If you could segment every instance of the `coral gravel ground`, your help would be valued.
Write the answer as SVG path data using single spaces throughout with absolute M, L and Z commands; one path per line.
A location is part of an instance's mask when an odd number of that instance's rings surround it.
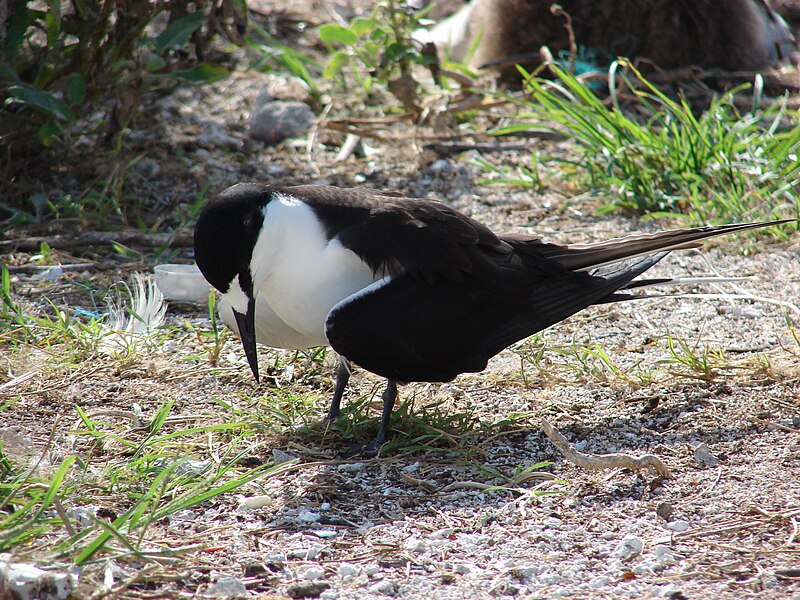
M 173 403 L 165 431 L 247 418 L 254 429 L 236 450 L 243 465 L 285 462 L 283 470 L 150 524 L 145 543 L 150 551 L 176 550 L 153 561 L 132 555 L 109 556 L 82 566 L 78 597 L 215 597 L 430 598 L 800 598 L 800 344 L 789 321 L 799 322 L 800 258 L 796 236 L 783 243 L 749 236 L 713 242 L 707 250 L 674 254 L 657 267 L 656 273 L 749 277 L 734 283 L 691 289 L 708 297 L 657 298 L 590 309 L 495 358 L 484 373 L 463 375 L 447 385 L 408 384 L 399 391 L 406 406 L 392 448 L 378 459 L 340 458 L 353 434 L 369 438 L 374 421 L 327 432 L 316 426 L 332 389 L 333 361 L 262 348 L 261 361 L 269 374 L 259 386 L 253 382 L 237 340 L 229 336 L 215 366 L 209 363 L 208 316 L 203 308 L 177 303 L 168 310 L 169 335 L 123 360 L 99 352 L 66 364 L 57 347 L 3 344 L 1 384 L 25 372 L 37 374 L 1 391 L 11 405 L 0 413 L 3 452 L 15 462 L 51 469 L 70 453 L 112 465 L 126 450 L 108 439 L 101 446 L 83 437 L 75 405 L 113 430 L 136 436 L 137 418 L 148 420 L 166 402 Z M 368 186 L 444 200 L 498 230 L 535 231 L 557 241 L 589 241 L 655 227 L 626 217 L 594 217 L 594 206 L 572 200 L 572 185 L 547 164 L 542 167 L 551 184 L 535 192 L 481 183 L 477 152 L 446 158 L 422 148 L 435 132 L 399 121 L 382 124 L 377 135 L 363 137 L 365 152 L 336 160 L 345 135 L 321 124 L 300 140 L 268 148 L 247 138 L 247 120 L 259 92 L 303 100 L 303 89 L 284 77 L 241 71 L 222 83 L 148 99 L 148 112 L 131 130 L 129 184 L 153 210 L 192 213 L 195 200 L 243 180 Z M 46 297 L 67 310 L 94 309 L 88 289 L 102 289 L 131 271 L 151 267 L 146 257 L 122 260 L 105 252 L 54 249 L 60 263 L 93 262 L 48 282 L 24 268 L 31 256 L 17 251 L 3 257 L 13 270 L 12 298 L 32 310 L 43 309 Z M 656 453 L 673 469 L 671 480 L 645 472 L 583 470 L 565 461 L 539 430 L 539 418 L 548 418 L 582 452 Z M 76 525 L 84 513 L 112 519 L 128 501 L 99 481 L 93 495 L 90 468 L 81 501 L 67 507 Z M 231 438 L 209 433 L 203 443 L 174 448 L 200 470 L 228 459 Z M 79 139 L 63 165 L 62 189 L 77 188 L 102 159 Z M 357 370 L 346 401 L 357 405 L 350 418 L 361 419 L 381 380 Z M 569 153 L 568 142 L 531 141 L 543 157 Z M 483 156 L 494 164 L 523 164 L 530 159 L 524 152 Z M 190 260 L 187 249 L 168 258 Z

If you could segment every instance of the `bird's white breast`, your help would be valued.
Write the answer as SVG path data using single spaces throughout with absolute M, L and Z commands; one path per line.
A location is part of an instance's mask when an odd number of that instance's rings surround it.
M 256 290 L 256 325 L 258 342 L 281 347 L 307 347 L 327 344 L 324 329 L 326 317 L 334 305 L 377 280 L 371 269 L 354 253 L 346 248 L 336 239 L 329 240 L 313 209 L 299 200 L 288 195 L 279 195 L 266 206 L 263 227 L 255 246 L 251 263 L 251 272 Z M 275 331 L 276 341 L 263 339 L 259 331 L 265 336 Z

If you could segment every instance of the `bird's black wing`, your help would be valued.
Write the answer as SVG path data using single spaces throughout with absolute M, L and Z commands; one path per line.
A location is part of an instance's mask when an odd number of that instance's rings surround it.
M 332 310 L 326 322 L 326 333 L 329 343 L 337 352 L 372 372 L 396 381 L 449 381 L 461 373 L 482 371 L 490 358 L 509 345 L 566 318 L 591 304 L 617 299 L 615 292 L 660 259 L 663 253 L 635 260 L 599 278 L 583 272 L 540 273 L 521 286 L 516 276 L 506 285 L 491 284 L 469 277 L 461 281 L 440 280 L 433 286 L 405 274 L 395 278 L 389 278 L 343 301 Z
M 342 301 L 329 314 L 326 324 L 326 334 L 331 345 L 336 351 L 370 371 L 397 381 L 447 381 L 464 372 L 477 372 L 484 369 L 489 359 L 509 345 L 562 320 L 590 305 L 632 298 L 624 289 L 671 250 L 693 247 L 703 238 L 769 225 L 775 223 L 751 223 L 716 227 L 705 227 L 630 236 L 601 243 L 569 246 L 544 243 L 537 239 L 517 236 L 503 236 L 501 241 L 513 249 L 509 254 L 486 249 L 480 242 L 461 243 L 457 251 L 465 256 L 469 267 L 460 278 L 414 276 L 413 270 L 392 276 Z M 423 236 L 433 237 L 441 234 L 442 230 L 434 227 Z M 434 247 L 428 239 L 423 243 L 427 250 Z
M 511 246 L 502 240 L 487 227 L 440 202 L 400 197 L 361 189 L 346 189 L 323 186 L 298 186 L 282 190 L 300 198 L 317 213 L 327 229 L 327 235 L 355 253 L 377 273 L 388 274 L 408 273 L 415 279 L 432 284 L 442 279 L 458 281 L 466 274 L 476 274 L 481 271 L 484 277 L 492 277 L 490 272 L 498 268 L 497 257 L 510 256 L 512 252 Z

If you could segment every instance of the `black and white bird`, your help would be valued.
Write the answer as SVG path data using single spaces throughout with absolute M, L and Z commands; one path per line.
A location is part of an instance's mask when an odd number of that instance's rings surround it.
M 206 280 L 221 293 L 220 314 L 224 322 L 239 333 L 251 370 L 258 381 L 257 342 L 274 347 L 296 349 L 330 345 L 341 358 L 328 418 L 336 419 L 350 371 L 350 361 L 388 380 L 379 432 L 367 451 L 377 451 L 388 438 L 390 415 L 396 399 L 398 382 L 446 382 L 465 372 L 482 372 L 490 358 L 509 346 L 589 306 L 637 298 L 631 289 L 671 280 L 635 280 L 672 250 L 699 247 L 698 239 L 760 227 L 770 223 L 748 223 L 641 234 L 593 244 L 560 245 L 516 234 L 497 235 L 485 226 L 442 203 L 365 190 L 318 186 L 281 187 L 251 183 L 234 185 L 206 204 L 197 222 L 194 239 L 196 261 Z

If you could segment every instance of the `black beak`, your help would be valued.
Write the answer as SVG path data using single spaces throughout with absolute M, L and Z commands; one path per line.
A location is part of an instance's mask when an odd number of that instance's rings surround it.
M 258 362 L 256 346 L 255 323 L 255 317 L 254 313 L 255 307 L 255 299 L 250 299 L 248 303 L 247 313 L 243 314 L 233 309 L 234 314 L 245 353 L 252 371 L 257 382 L 259 381 Z

